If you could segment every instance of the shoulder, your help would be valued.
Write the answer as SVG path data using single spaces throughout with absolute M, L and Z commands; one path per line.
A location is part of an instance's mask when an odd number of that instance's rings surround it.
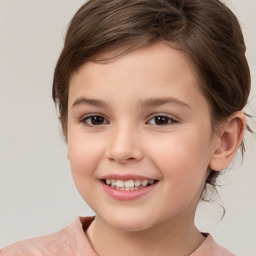
M 189 256 L 206 256 L 204 255 L 213 256 L 235 256 L 234 254 L 230 252 L 226 249 L 220 245 L 215 242 L 213 238 L 209 233 L 207 236 L 207 237 L 200 247 L 193 253 Z
M 0 252 L 0 256 L 9 256 L 13 255 L 18 256 L 51 256 L 55 255 L 70 256 L 76 255 L 73 251 L 86 251 L 88 246 L 83 224 L 89 225 L 93 218 L 90 217 L 86 218 L 78 217 L 72 224 L 61 230 L 55 233 L 26 240 L 15 243 L 4 248 Z
M 48 235 L 38 237 L 18 242 L 8 246 L 0 250 L 0 255 L 3 256 L 15 255 L 16 256 L 28 256 L 37 255 L 39 256 L 58 255 L 58 253 L 61 253 L 61 255 L 73 255 L 70 253 L 70 247 L 69 249 L 68 242 L 66 232 L 66 228 L 58 232 Z M 60 250 L 61 247 L 61 252 Z
M 44 256 L 49 255 L 53 253 L 58 253 L 58 248 L 64 248 L 62 249 L 68 252 L 69 250 L 66 236 L 65 231 L 65 229 L 64 229 L 60 231 L 49 235 L 39 237 L 26 240 L 17 242 L 17 243 L 10 245 L 2 249 L 0 255 L 2 256 L 17 255 L 15 256 L 26 255 L 28 256 L 33 255 Z

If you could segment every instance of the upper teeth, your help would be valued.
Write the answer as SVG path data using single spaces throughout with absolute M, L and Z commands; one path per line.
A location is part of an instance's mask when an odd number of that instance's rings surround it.
M 149 184 L 153 184 L 154 182 L 154 180 L 153 179 L 149 180 L 125 180 L 127 181 L 111 179 L 106 179 L 106 184 L 113 187 L 118 188 L 137 188 L 142 186 L 145 187 Z

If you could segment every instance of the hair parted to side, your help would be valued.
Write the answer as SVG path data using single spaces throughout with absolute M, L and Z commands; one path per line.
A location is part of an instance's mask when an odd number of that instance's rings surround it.
M 120 49 L 119 56 L 136 49 L 158 41 L 164 42 L 185 52 L 191 60 L 197 72 L 198 82 L 203 93 L 207 99 L 211 108 L 213 124 L 226 119 L 235 112 L 243 109 L 247 103 L 250 90 L 250 73 L 245 54 L 246 49 L 241 29 L 238 20 L 231 10 L 218 0 L 96 0 L 88 0 L 77 12 L 71 21 L 67 32 L 63 49 L 57 63 L 54 74 L 52 95 L 55 103 L 59 107 L 61 125 L 66 138 L 67 132 L 68 100 L 69 82 L 72 74 L 87 61 L 103 61 L 98 58 L 100 54 L 109 51 Z M 211 171 L 206 183 L 214 186 L 219 172 Z M 244 153 L 244 142 L 240 148 Z

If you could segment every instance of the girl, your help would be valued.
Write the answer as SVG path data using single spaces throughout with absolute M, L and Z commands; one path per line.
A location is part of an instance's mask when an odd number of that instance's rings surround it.
M 66 228 L 54 234 L 17 243 L 2 250 L 0 255 L 98 255 L 102 256 L 129 255 L 193 255 L 233 255 L 214 241 L 210 234 L 201 233 L 194 224 L 194 218 L 197 205 L 200 199 L 204 199 L 206 184 L 215 186 L 216 178 L 232 161 L 239 147 L 244 151 L 243 136 L 246 125 L 243 109 L 246 104 L 250 90 L 250 74 L 245 55 L 245 45 L 240 27 L 234 14 L 223 4 L 216 0 L 185 0 L 181 1 L 161 0 L 91 0 L 81 7 L 71 21 L 65 40 L 65 44 L 55 69 L 53 85 L 53 98 L 59 109 L 62 128 L 68 147 L 68 155 L 75 184 L 82 197 L 96 213 L 96 217 L 82 217 Z

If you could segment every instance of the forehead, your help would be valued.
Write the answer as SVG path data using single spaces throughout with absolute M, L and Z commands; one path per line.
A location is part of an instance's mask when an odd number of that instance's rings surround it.
M 117 70 L 122 73 L 127 73 L 130 71 L 134 73 L 134 63 L 139 62 L 148 73 L 149 76 L 160 76 L 164 77 L 167 73 L 171 74 L 176 73 L 180 66 L 181 76 L 189 72 L 197 81 L 197 73 L 192 62 L 185 52 L 181 50 L 179 46 L 172 44 L 168 44 L 159 41 L 136 49 L 131 51 L 127 52 L 127 47 L 121 47 L 117 49 L 103 52 L 94 56 L 87 62 L 80 66 L 70 77 L 70 86 L 78 76 L 84 79 L 92 77 L 96 78 L 95 73 L 97 73 L 100 80 L 99 74 L 103 75 L 111 69 L 116 71 L 116 77 L 118 74 Z M 121 70 L 123 66 L 125 69 Z M 85 73 L 84 77 L 82 73 Z M 157 68 L 155 64 L 157 64 Z
M 198 83 L 197 76 L 193 66 L 190 60 L 184 52 L 173 48 L 168 45 L 159 42 L 136 50 L 112 61 L 104 63 L 94 62 L 88 62 L 81 66 L 71 77 L 69 95 L 69 106 L 77 98 L 82 96 L 95 98 L 95 96 L 100 97 L 108 97 L 111 101 L 123 94 L 125 95 L 134 94 L 132 99 L 138 98 L 140 101 L 144 98 L 152 98 L 154 97 L 163 98 L 167 91 L 172 95 L 181 99 L 185 98 L 190 99 L 191 93 L 202 96 Z M 108 52 L 102 58 L 109 58 L 118 52 Z

